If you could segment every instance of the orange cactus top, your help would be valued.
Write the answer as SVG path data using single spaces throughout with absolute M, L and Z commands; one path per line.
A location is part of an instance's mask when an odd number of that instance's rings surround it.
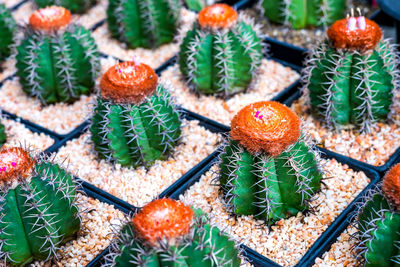
M 206 7 L 199 13 L 198 18 L 199 23 L 201 27 L 206 28 L 213 28 L 211 29 L 220 28 L 228 28 L 232 26 L 236 23 L 238 15 L 236 11 L 230 6 L 226 4 L 215 4 L 210 6 Z
M 348 18 L 336 21 L 328 30 L 327 33 L 329 39 L 336 48 L 341 49 L 355 49 L 363 51 L 374 49 L 382 37 L 382 32 L 379 26 L 375 22 L 362 16 L 358 17 L 348 17 Z
M 165 239 L 169 241 L 183 236 L 189 233 L 192 220 L 194 216 L 194 213 L 191 208 L 178 201 L 171 199 L 165 198 L 161 199 L 155 200 L 144 206 L 141 211 L 134 216 L 132 220 L 133 225 L 137 233 L 142 239 L 147 241 L 152 244 L 156 244 L 157 241 Z
M 145 64 L 138 64 L 134 62 L 123 62 L 112 67 L 104 74 L 100 83 L 101 95 L 104 99 L 112 100 L 117 103 L 124 103 L 137 104 L 141 102 L 144 98 L 152 95 L 156 88 L 158 83 L 158 77 L 152 68 Z
M 400 163 L 398 164 L 397 164 L 388 171 L 385 176 L 383 180 L 382 188 L 387 198 L 395 205 L 398 210 L 400 210 Z
M 34 160 L 30 156 L 28 152 L 21 148 L 14 147 L 10 148 L 5 148 L 0 151 L 0 182 L 5 183 L 12 182 L 20 178 L 25 178 L 29 177 L 34 166 Z
M 286 147 L 296 142 L 300 136 L 300 120 L 296 114 L 289 108 L 277 102 L 271 101 L 264 101 L 251 104 L 245 107 L 236 114 L 231 123 L 231 138 L 237 141 L 241 144 L 251 153 L 257 153 L 263 151 L 274 157 L 282 153 Z
M 48 6 L 50 7 L 43 8 L 36 11 L 30 16 L 29 22 L 32 27 L 37 30 L 43 30 L 48 31 L 61 28 L 67 26 L 71 21 L 71 14 L 68 10 L 63 7 L 55 6 Z

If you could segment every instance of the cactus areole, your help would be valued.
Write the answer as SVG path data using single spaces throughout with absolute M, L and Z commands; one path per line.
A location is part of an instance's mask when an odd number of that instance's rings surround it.
M 66 9 L 62 7 L 56 6 L 50 6 L 48 7 L 39 9 L 32 14 L 29 20 L 29 22 L 33 29 L 38 30 L 43 30 L 47 31 L 56 30 L 63 27 L 67 26 L 71 21 L 71 13 Z
M 229 28 L 236 24 L 238 16 L 237 12 L 233 8 L 226 4 L 215 4 L 205 8 L 199 13 L 198 17 L 198 21 L 202 28 L 211 28 L 213 29 L 218 28 Z
M 328 29 L 327 34 L 329 39 L 335 48 L 340 49 L 354 49 L 363 51 L 368 50 L 374 49 L 381 39 L 382 37 L 382 32 L 379 26 L 375 22 L 365 18 L 364 16 L 354 17 L 352 16 L 345 19 L 339 20 L 337 21 Z
M 111 67 L 103 76 L 100 85 L 102 98 L 113 101 L 117 103 L 125 103 L 136 104 L 141 103 L 143 99 L 152 95 L 156 89 L 158 82 L 158 77 L 152 68 L 147 65 L 134 62 L 124 62 Z
M 0 183 L 8 183 L 16 181 L 19 178 L 25 178 L 29 177 L 34 166 L 34 162 L 30 156 L 29 153 L 21 148 L 14 147 L 10 148 L 7 148 L 0 151 Z
M 385 177 L 383 180 L 382 188 L 384 192 L 386 197 L 394 204 L 396 208 L 400 211 L 400 164 L 398 164 L 393 167 L 387 172 Z

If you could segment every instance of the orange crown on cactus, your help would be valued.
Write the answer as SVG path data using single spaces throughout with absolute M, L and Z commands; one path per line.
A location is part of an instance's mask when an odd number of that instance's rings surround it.
M 290 145 L 296 142 L 300 136 L 300 120 L 296 114 L 289 108 L 277 102 L 271 101 L 263 101 L 251 104 L 245 107 L 236 114 L 231 123 L 231 138 L 237 141 L 247 149 L 251 153 L 265 152 L 274 157 L 280 154 Z
M 398 210 L 400 210 L 400 163 L 398 164 L 397 164 L 388 171 L 385 176 L 383 180 L 382 188 L 387 198 L 395 205 Z
M 68 10 L 63 7 L 55 6 L 50 6 L 48 7 L 39 9 L 32 14 L 29 20 L 30 25 L 37 30 L 43 30 L 47 31 L 54 30 L 67 26 L 71 21 L 71 14 Z
M 169 241 L 183 236 L 189 233 L 192 220 L 194 216 L 194 213 L 191 208 L 178 201 L 167 198 L 155 200 L 144 206 L 140 212 L 139 212 L 133 217 L 132 222 L 136 232 L 140 238 L 150 243 L 154 244 L 158 241 L 165 239 Z
M 226 4 L 216 4 L 209 6 L 202 9 L 198 16 L 198 20 L 201 27 L 206 28 L 228 28 L 232 26 L 236 23 L 238 15 L 236 11 L 230 6 Z
M 0 151 L 0 182 L 5 183 L 11 182 L 20 178 L 25 178 L 29 177 L 34 165 L 34 160 L 30 156 L 28 152 L 21 148 L 14 147 L 10 148 L 5 148 Z

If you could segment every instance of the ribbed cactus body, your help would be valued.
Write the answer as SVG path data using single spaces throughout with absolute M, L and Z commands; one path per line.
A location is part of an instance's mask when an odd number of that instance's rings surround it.
M 116 104 L 99 97 L 92 121 L 92 125 L 90 129 L 95 148 L 101 157 L 125 166 L 151 165 L 156 159 L 165 159 L 167 154 L 176 144 L 181 134 L 181 123 L 178 111 L 177 111 L 169 94 L 163 85 L 159 84 L 154 95 L 149 98 L 139 105 L 123 104 Z
M 233 28 L 228 30 L 211 30 L 203 29 L 197 24 L 188 32 L 181 45 L 179 56 L 179 65 L 182 73 L 188 81 L 189 85 L 195 90 L 205 94 L 217 94 L 227 96 L 246 90 L 260 65 L 263 56 L 261 40 L 257 32 L 252 25 L 240 19 Z
M 219 181 L 224 194 L 224 199 L 231 212 L 238 215 L 252 215 L 271 223 L 308 209 L 307 201 L 320 189 L 320 183 L 322 179 L 322 175 L 318 168 L 316 157 L 302 138 L 294 144 L 290 146 L 278 156 L 273 158 L 265 154 L 253 155 L 248 152 L 243 146 L 232 140 L 225 148 L 219 165 L 220 169 Z
M 39 32 L 27 32 L 25 38 L 17 48 L 17 74 L 23 90 L 29 95 L 37 98 L 44 104 L 50 104 L 58 102 L 71 102 L 80 98 L 81 95 L 90 93 L 93 89 L 100 65 L 99 60 L 99 54 L 94 40 L 91 36 L 89 31 L 79 26 L 72 26 L 62 33 L 46 34 Z
M 110 0 L 107 12 L 107 19 L 110 32 L 113 37 L 125 43 L 132 48 L 142 47 L 147 48 L 154 48 L 166 43 L 172 42 L 176 31 L 179 18 L 181 5 L 179 0 Z
M 327 126 L 339 127 L 343 125 L 353 124 L 359 127 L 363 130 L 367 130 L 372 122 L 385 120 L 388 116 L 392 102 L 393 92 L 396 87 L 397 80 L 396 63 L 395 54 L 387 41 L 381 41 L 373 51 L 365 52 L 360 52 L 356 50 L 350 50 L 336 49 L 327 44 L 323 44 L 313 52 L 312 58 L 309 64 L 309 73 L 307 77 L 310 102 L 313 114 L 329 125 Z
M 79 13 L 79 14 L 83 13 L 96 3 L 96 0 L 35 0 L 36 5 L 40 8 L 46 8 L 44 7 L 55 5 L 64 7 L 73 13 Z
M 1 39 L 0 46 L 0 60 L 3 60 L 9 56 L 11 52 L 11 47 L 10 47 L 13 43 L 15 32 L 16 34 L 16 23 L 12 16 L 10 11 L 6 8 L 4 4 L 0 4 L 0 41 Z
M 5 133 L 5 128 L 4 124 L 0 122 L 0 146 L 1 146 L 6 142 L 7 138 L 6 131 Z
M 24 265 L 34 260 L 42 260 L 49 259 L 55 255 L 59 246 L 73 237 L 73 236 L 80 228 L 80 223 L 79 210 L 75 203 L 76 187 L 72 176 L 68 174 L 62 169 L 58 165 L 42 161 L 37 164 L 30 180 L 22 182 L 14 188 L 7 189 L 0 192 L 0 259 L 12 265 Z
M 261 6 L 266 17 L 271 21 L 291 26 L 292 28 L 299 29 L 309 26 L 326 26 L 343 17 L 346 9 L 346 0 L 261 0 Z

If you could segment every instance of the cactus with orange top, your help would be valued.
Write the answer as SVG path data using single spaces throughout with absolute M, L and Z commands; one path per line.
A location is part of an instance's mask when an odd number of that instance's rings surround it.
M 12 45 L 14 41 L 14 37 L 16 33 L 16 23 L 9 9 L 6 8 L 4 4 L 0 4 L 0 41 L 1 39 L 0 46 L 0 60 L 3 60 L 8 57 L 11 53 L 11 45 Z
M 398 59 L 399 55 L 395 48 L 386 40 L 382 40 L 382 32 L 378 25 L 374 22 L 361 16 L 357 17 L 352 16 L 336 22 L 327 30 L 328 40 L 312 51 L 305 73 L 306 86 L 309 92 L 309 96 L 312 114 L 333 129 L 356 128 L 363 132 L 369 132 L 374 122 L 386 120 L 391 110 L 393 91 L 399 88 Z
M 39 157 L 34 157 L 28 152 L 21 148 L 12 147 L 0 150 L 0 259 L 4 266 L 14 265 L 23 266 L 35 260 L 49 260 L 55 258 L 58 248 L 64 243 L 70 240 L 80 230 L 81 220 L 79 214 L 79 209 L 76 202 L 76 185 L 71 174 L 67 173 L 58 165 Z
M 134 62 L 124 62 L 111 67 L 103 76 L 100 84 L 101 94 L 98 99 L 92 120 L 91 133 L 95 148 L 101 158 L 126 166 L 150 166 L 156 159 L 166 159 L 167 154 L 173 150 L 181 135 L 181 122 L 179 114 L 165 84 L 158 82 L 157 74 L 147 65 Z
M 198 14 L 198 21 L 187 34 L 181 45 L 179 55 L 179 63 L 180 69 L 183 75 L 187 80 L 189 86 L 195 90 L 205 94 L 213 94 L 225 96 L 229 96 L 239 92 L 245 91 L 249 86 L 259 67 L 263 56 L 261 37 L 257 26 L 243 15 L 238 15 L 236 11 L 231 7 L 225 4 L 216 4 L 205 8 Z
M 55 5 L 61 6 L 69 10 L 73 13 L 77 13 L 81 14 L 83 13 L 96 3 L 96 0 L 34 0 L 36 4 L 39 8 L 44 8 L 48 6 Z
M 360 261 L 366 266 L 398 266 L 400 263 L 400 164 L 398 164 L 385 174 L 382 185 L 382 190 L 378 189 L 374 189 L 370 191 L 365 202 L 359 209 L 356 223 L 359 231 L 356 236 L 359 242 L 356 247 L 357 255 Z
M 180 202 L 170 199 L 159 199 L 153 201 L 145 206 L 122 228 L 121 233 L 117 234 L 117 241 L 112 246 L 112 254 L 108 256 L 107 265 L 112 266 L 193 266 L 211 267 L 214 266 L 233 267 L 240 266 L 241 262 L 239 250 L 234 241 L 216 227 L 209 224 L 207 217 L 199 210 L 192 209 Z
M 71 16 L 69 11 L 61 7 L 52 6 L 35 11 L 30 18 L 30 23 L 25 32 L 25 36 L 17 48 L 17 74 L 23 90 L 29 95 L 38 99 L 44 104 L 50 104 L 60 102 L 72 102 L 78 99 L 83 95 L 92 92 L 100 66 L 99 61 L 99 54 L 94 40 L 91 36 L 89 31 L 80 26 L 70 24 Z
M 264 101 L 248 105 L 236 114 L 231 123 L 231 140 L 226 146 L 220 158 L 219 168 L 220 166 L 219 182 L 224 194 L 224 200 L 230 212 L 237 215 L 253 215 L 259 219 L 265 220 L 268 224 L 309 209 L 309 202 L 315 193 L 320 189 L 322 177 L 317 156 L 300 132 L 300 120 L 294 112 L 287 107 L 279 103 L 271 101 Z

